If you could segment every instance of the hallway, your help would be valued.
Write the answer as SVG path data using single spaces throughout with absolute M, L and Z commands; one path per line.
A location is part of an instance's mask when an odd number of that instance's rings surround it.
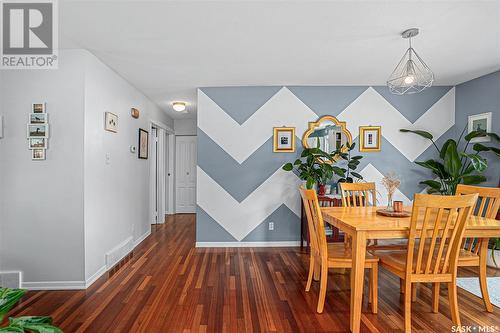
M 152 235 L 136 248 L 131 259 L 110 276 L 104 275 L 86 291 L 48 291 L 30 292 L 12 312 L 11 316 L 32 314 L 53 316 L 54 322 L 65 332 L 269 332 L 348 332 L 349 300 L 348 275 L 331 274 L 324 314 L 315 313 L 318 289 L 317 282 L 309 294 L 304 291 L 308 255 L 296 248 L 226 248 L 222 249 L 194 248 L 195 216 L 190 214 L 169 216 L 165 225 L 152 226 Z M 373 315 L 369 312 L 366 299 L 363 305 L 362 332 L 401 332 L 403 320 L 398 280 L 382 269 L 380 273 L 379 294 L 379 315 Z M 422 286 L 411 318 L 415 329 L 427 331 L 448 332 L 450 324 L 446 290 L 441 292 L 440 314 L 431 313 L 430 288 Z M 459 289 L 460 308 L 463 324 L 480 323 L 500 325 L 497 307 L 492 314 L 485 313 L 481 299 Z M 473 271 L 461 271 L 461 277 Z M 490 270 L 489 276 L 498 274 Z

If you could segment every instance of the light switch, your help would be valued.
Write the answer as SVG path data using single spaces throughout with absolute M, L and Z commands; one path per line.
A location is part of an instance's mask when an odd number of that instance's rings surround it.
M 105 155 L 105 163 L 106 165 L 110 165 L 111 163 L 111 155 L 108 151 Z

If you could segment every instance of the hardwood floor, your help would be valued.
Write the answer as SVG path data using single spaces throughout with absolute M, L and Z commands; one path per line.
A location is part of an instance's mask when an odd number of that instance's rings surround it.
M 308 255 L 297 248 L 250 248 L 194 249 L 195 224 L 194 215 L 178 215 L 168 218 L 167 224 L 152 228 L 152 235 L 135 249 L 133 257 L 110 276 L 103 276 L 86 291 L 49 291 L 29 292 L 9 315 L 51 315 L 64 332 L 293 332 L 349 332 L 349 275 L 336 272 L 330 273 L 324 314 L 316 314 L 319 286 L 316 282 L 308 293 L 304 291 L 307 275 Z M 364 301 L 361 328 L 362 332 L 403 332 L 403 299 L 399 292 L 399 280 L 381 268 L 379 275 L 379 314 L 371 315 L 366 296 Z M 431 332 L 450 332 L 451 325 L 446 289 L 441 290 L 440 313 L 431 313 L 431 291 L 428 286 L 420 286 L 417 302 L 413 304 L 412 323 L 414 331 Z M 459 301 L 462 325 L 493 325 L 500 331 L 500 309 L 496 308 L 492 314 L 485 312 L 482 300 L 471 294 L 459 289 Z M 470 270 L 462 270 L 460 276 L 475 274 Z M 490 271 L 488 276 L 499 275 L 496 271 Z

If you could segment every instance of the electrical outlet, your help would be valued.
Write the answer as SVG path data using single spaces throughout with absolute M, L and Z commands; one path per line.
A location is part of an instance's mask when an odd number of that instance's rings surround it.
M 274 222 L 269 222 L 269 230 L 272 231 L 274 230 Z

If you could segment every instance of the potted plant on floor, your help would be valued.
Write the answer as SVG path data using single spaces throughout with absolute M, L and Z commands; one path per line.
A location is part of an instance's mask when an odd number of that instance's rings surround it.
M 478 137 L 488 136 L 495 141 L 500 141 L 500 137 L 495 133 L 487 133 L 483 131 L 473 131 L 464 136 L 467 126 L 462 132 L 458 140 L 448 139 L 440 148 L 433 139 L 433 135 L 428 132 L 420 130 L 416 130 L 400 129 L 401 132 L 410 132 L 418 135 L 431 141 L 438 153 L 438 158 L 425 161 L 416 161 L 415 163 L 430 170 L 438 179 L 434 179 L 421 181 L 420 184 L 424 184 L 428 186 L 428 193 L 438 193 L 444 195 L 454 195 L 458 184 L 462 183 L 468 185 L 479 184 L 486 181 L 486 177 L 480 174 L 486 170 L 488 165 L 487 161 L 482 155 L 489 152 L 493 152 L 496 157 L 500 156 L 500 149 L 492 146 L 486 146 L 480 143 L 472 143 L 471 140 Z M 462 150 L 459 148 L 463 137 L 465 143 Z M 472 147 L 472 152 L 467 148 Z
M 0 328 L 0 333 L 42 333 L 63 333 L 62 330 L 52 325 L 52 318 L 47 316 L 24 316 L 15 318 L 10 317 L 9 320 L 8 326 Z M 20 289 L 0 288 L 0 325 L 3 321 L 4 317 L 17 302 L 27 291 Z

